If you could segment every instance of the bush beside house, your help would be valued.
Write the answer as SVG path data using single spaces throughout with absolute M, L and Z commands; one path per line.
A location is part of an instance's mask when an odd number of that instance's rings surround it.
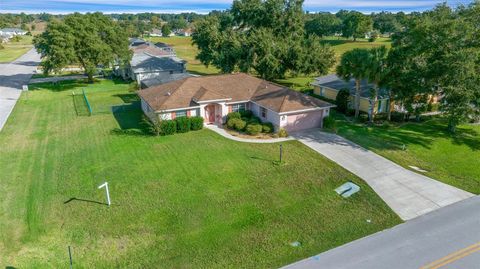
M 173 120 L 164 120 L 156 122 L 148 121 L 149 126 L 149 131 L 154 135 L 159 135 L 163 136 L 170 135 L 177 133 L 185 133 L 191 131 L 201 130 L 203 127 L 204 118 L 197 116 L 193 117 L 179 117 Z
M 244 132 L 250 135 L 257 135 L 260 133 L 273 133 L 274 127 L 272 123 L 268 122 L 263 122 L 249 110 L 238 112 L 232 112 L 227 115 L 227 125 L 226 123 L 228 129 L 235 130 L 239 132 Z

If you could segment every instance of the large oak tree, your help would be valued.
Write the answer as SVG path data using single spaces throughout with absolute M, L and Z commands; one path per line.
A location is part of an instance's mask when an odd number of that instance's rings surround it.
M 334 63 L 335 57 L 333 50 L 329 47 L 321 44 L 319 39 L 315 37 L 306 38 L 304 27 L 304 15 L 302 7 L 303 1 L 299 0 L 235 0 L 231 9 L 225 12 L 215 12 L 195 24 L 195 31 L 193 35 L 193 43 L 200 49 L 197 57 L 203 64 L 216 66 L 224 73 L 239 71 L 258 74 L 265 79 L 273 79 L 285 77 L 286 73 L 303 74 L 314 74 L 319 75 L 327 73 Z
M 109 66 L 115 63 L 124 64 L 128 62 L 131 57 L 131 53 L 128 47 L 128 39 L 125 33 L 111 18 L 99 13 L 89 13 L 84 15 L 76 13 L 67 16 L 62 20 L 54 20 L 50 21 L 45 31 L 40 35 L 34 38 L 34 43 L 37 50 L 42 55 L 42 66 L 45 73 L 60 70 L 68 65 L 77 64 L 82 66 L 88 76 L 89 81 L 93 81 L 93 76 L 99 66 Z

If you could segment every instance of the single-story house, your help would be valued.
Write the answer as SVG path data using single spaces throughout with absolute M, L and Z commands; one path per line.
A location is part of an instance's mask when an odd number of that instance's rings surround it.
M 27 31 L 17 28 L 4 28 L 0 29 L 0 34 L 10 35 L 8 36 L 12 37 L 16 35 L 24 35 L 28 32 Z
M 182 36 L 183 36 L 187 37 L 192 35 L 192 30 L 189 28 L 185 29 L 181 29 L 177 31 L 177 35 Z
M 157 42 L 156 44 L 155 42 L 155 46 L 166 52 L 168 52 L 173 55 L 175 55 L 175 51 L 174 51 L 173 47 L 172 47 L 169 45 L 165 43 L 161 42 Z
M 152 29 L 152 30 L 149 34 L 150 36 L 155 37 L 162 37 L 162 33 L 161 29 Z
M 167 83 L 173 81 L 182 79 L 193 76 L 193 75 L 187 72 L 183 73 L 165 74 L 158 74 L 160 75 L 153 77 L 155 78 L 146 79 L 142 80 L 140 85 L 141 89 L 144 89 L 158 85 Z
M 152 120 L 167 120 L 182 116 L 200 116 L 204 118 L 206 124 L 225 124 L 227 114 L 234 111 L 250 110 L 264 122 L 271 122 L 277 130 L 284 127 L 287 131 L 294 131 L 311 128 L 322 127 L 324 117 L 328 116 L 331 109 L 334 105 L 314 97 L 303 94 L 280 85 L 242 73 L 237 74 L 217 75 L 197 77 L 190 77 L 138 91 L 143 112 Z
M 348 89 L 350 92 L 350 104 L 353 109 L 356 92 L 355 78 L 349 81 L 346 81 L 340 78 L 337 75 L 334 74 L 316 78 L 312 84 L 313 85 L 315 94 L 334 101 L 339 91 L 343 89 Z M 360 89 L 361 93 L 360 100 L 360 111 L 370 113 L 372 104 L 373 104 L 375 113 L 387 112 L 391 108 L 387 90 L 381 87 L 378 91 L 377 100 L 375 104 L 371 95 L 371 91 L 374 85 L 370 83 L 366 80 L 362 80 L 360 84 Z
M 160 47 L 150 42 L 140 39 L 135 38 L 130 40 L 130 48 L 133 52 L 132 58 L 129 64 L 125 67 L 115 66 L 114 71 L 117 76 L 120 76 L 124 79 L 131 79 L 136 81 L 138 85 L 141 85 L 144 80 L 159 79 L 160 83 L 176 79 L 175 74 L 186 73 L 186 61 L 176 57 L 174 51 L 164 47 Z M 149 85 L 156 85 L 155 81 L 150 81 Z M 171 79 L 167 77 L 171 75 Z
M 127 70 L 127 76 L 133 80 L 137 81 L 139 86 L 143 80 L 155 78 L 159 76 L 166 75 L 171 75 L 179 73 L 186 73 L 186 61 L 174 56 L 157 56 L 151 55 L 147 53 L 142 53 L 140 54 L 134 54 Z

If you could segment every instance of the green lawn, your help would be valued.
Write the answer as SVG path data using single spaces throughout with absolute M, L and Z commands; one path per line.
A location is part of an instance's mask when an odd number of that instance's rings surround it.
M 365 183 L 345 170 L 296 141 L 283 143 L 285 164 L 276 164 L 279 144 L 248 144 L 228 140 L 208 130 L 204 130 L 165 137 L 155 137 L 144 135 L 140 124 L 141 112 L 137 109 L 118 110 L 115 114 L 105 110 L 95 114 L 96 109 L 110 105 L 133 107 L 136 99 L 128 89 L 132 86 L 118 81 L 102 80 L 94 84 L 79 82 L 62 82 L 59 87 L 48 84 L 31 86 L 28 97 L 22 96 L 0 136 L 0 246 L 0 267 L 31 268 L 64 268 L 68 266 L 67 245 L 73 246 L 74 268 L 264 268 L 284 265 L 400 223 L 399 219 Z M 93 116 L 77 116 L 72 91 L 79 93 L 84 89 L 94 110 Z M 341 198 L 333 190 L 349 179 L 361 186 L 361 191 L 348 199 Z M 101 203 L 105 201 L 104 191 L 96 188 L 105 181 L 109 182 L 113 205 L 109 208 Z M 303 244 L 293 248 L 290 243 L 298 240 Z M 77 107 L 83 107 L 80 99 Z
M 413 170 L 408 166 L 415 166 L 428 171 L 425 175 L 475 194 L 480 194 L 480 166 L 477 165 L 480 159 L 480 125 L 462 125 L 455 136 L 447 133 L 445 121 L 439 118 L 420 123 L 412 122 L 397 126 L 368 127 L 362 124 L 355 124 L 347 121 L 342 117 L 338 115 L 337 132 L 348 139 L 389 159 L 406 168 Z M 405 144 L 405 150 L 402 149 Z
M 183 37 L 175 36 L 173 37 L 153 37 L 149 38 L 150 41 L 155 42 L 163 42 L 168 44 L 172 46 L 175 50 L 177 56 L 187 61 L 187 71 L 192 73 L 201 75 L 218 74 L 219 70 L 213 66 L 205 67 L 200 61 L 195 58 L 198 52 L 197 47 L 191 44 L 191 37 Z
M 0 63 L 12 62 L 13 61 L 19 57 L 24 54 L 32 48 L 32 37 L 30 36 L 23 36 L 21 40 L 19 42 L 15 42 L 11 41 L 9 43 L 3 44 L 4 48 L 5 49 L 0 49 Z

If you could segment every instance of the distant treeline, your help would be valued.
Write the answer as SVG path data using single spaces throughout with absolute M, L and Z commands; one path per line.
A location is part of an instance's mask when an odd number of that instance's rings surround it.
M 305 33 L 321 36 L 340 35 L 354 39 L 364 37 L 366 33 L 372 33 L 373 36 L 381 34 L 388 34 L 397 32 L 407 25 L 410 18 L 419 16 L 421 13 L 413 13 L 407 14 L 402 12 L 394 13 L 387 12 L 373 13 L 368 15 L 355 11 L 341 10 L 334 14 L 328 12 L 310 13 L 305 13 Z M 143 33 L 148 32 L 155 28 L 160 28 L 167 23 L 170 30 L 186 29 L 194 22 L 206 16 L 201 14 L 193 13 L 168 14 L 150 13 L 144 13 L 132 14 L 125 13 L 121 14 L 105 14 L 118 22 L 126 31 L 129 36 L 141 36 Z M 55 15 L 46 13 L 34 14 L 29 14 L 22 13 L 18 14 L 0 14 L 0 28 L 7 27 L 17 27 L 27 30 L 32 30 L 27 26 L 36 21 L 42 21 L 47 22 L 53 19 L 63 19 L 66 15 Z M 225 11 L 212 11 L 209 15 L 221 14 Z

